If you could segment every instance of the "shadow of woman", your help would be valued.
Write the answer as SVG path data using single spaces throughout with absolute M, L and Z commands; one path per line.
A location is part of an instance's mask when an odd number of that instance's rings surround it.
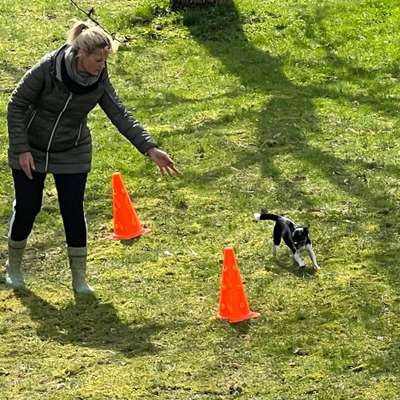
M 80 346 L 101 349 L 110 349 L 122 353 L 129 358 L 140 354 L 157 352 L 156 348 L 150 341 L 151 336 L 155 335 L 163 328 L 158 324 L 148 324 L 132 327 L 120 320 L 114 307 L 111 303 L 102 303 L 95 297 L 77 299 L 60 310 L 28 289 L 17 293 L 16 295 L 29 312 L 33 321 L 38 324 L 37 331 L 38 336 L 64 344 L 68 343 Z

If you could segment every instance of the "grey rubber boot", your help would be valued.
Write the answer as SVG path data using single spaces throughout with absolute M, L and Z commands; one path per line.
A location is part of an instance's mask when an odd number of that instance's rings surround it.
M 14 241 L 10 239 L 8 241 L 8 259 L 6 263 L 6 284 L 10 287 L 14 289 L 23 289 L 25 286 L 24 280 L 21 268 L 22 260 L 27 241 L 27 239 L 20 241 Z
M 72 286 L 75 293 L 79 295 L 89 295 L 94 293 L 94 289 L 90 287 L 86 281 L 86 269 L 87 251 L 87 247 L 67 247 L 69 262 L 72 274 Z

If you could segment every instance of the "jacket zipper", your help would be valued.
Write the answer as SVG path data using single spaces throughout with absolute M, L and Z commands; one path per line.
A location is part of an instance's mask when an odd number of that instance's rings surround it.
M 81 136 L 81 134 L 83 122 L 82 122 L 79 127 L 78 135 L 76 140 L 75 142 L 75 146 L 77 146 Z
M 59 114 L 55 123 L 52 130 L 49 141 L 47 146 L 46 153 L 46 157 L 45 172 L 47 172 L 48 166 L 49 156 L 49 152 L 55 132 L 59 122 L 62 115 L 65 111 L 72 97 L 72 93 L 70 93 L 66 102 L 63 108 Z
M 37 110 L 33 110 L 35 111 L 33 112 L 29 121 L 27 125 L 27 129 L 26 127 L 27 131 L 28 131 L 37 113 Z

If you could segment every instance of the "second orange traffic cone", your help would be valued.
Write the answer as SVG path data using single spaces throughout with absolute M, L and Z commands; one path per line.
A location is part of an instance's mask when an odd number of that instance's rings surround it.
M 114 218 L 113 225 L 114 230 L 113 234 L 109 236 L 109 239 L 120 240 L 129 240 L 143 235 L 149 232 L 150 230 L 143 227 L 133 205 L 123 181 L 120 173 L 115 171 L 112 175 L 113 206 L 113 214 Z
M 241 278 L 234 251 L 232 247 L 228 247 L 224 249 L 224 254 L 223 267 L 221 281 L 221 285 L 218 317 L 227 320 L 231 323 L 236 323 L 253 318 L 258 317 L 259 313 L 250 311 L 247 299 Z

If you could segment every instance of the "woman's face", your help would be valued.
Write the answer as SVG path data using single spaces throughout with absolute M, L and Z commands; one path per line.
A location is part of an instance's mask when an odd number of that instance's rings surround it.
M 108 55 L 108 49 L 99 49 L 94 52 L 89 54 L 80 49 L 78 52 L 78 59 L 77 63 L 78 69 L 87 73 L 94 76 L 98 76 L 104 68 Z

